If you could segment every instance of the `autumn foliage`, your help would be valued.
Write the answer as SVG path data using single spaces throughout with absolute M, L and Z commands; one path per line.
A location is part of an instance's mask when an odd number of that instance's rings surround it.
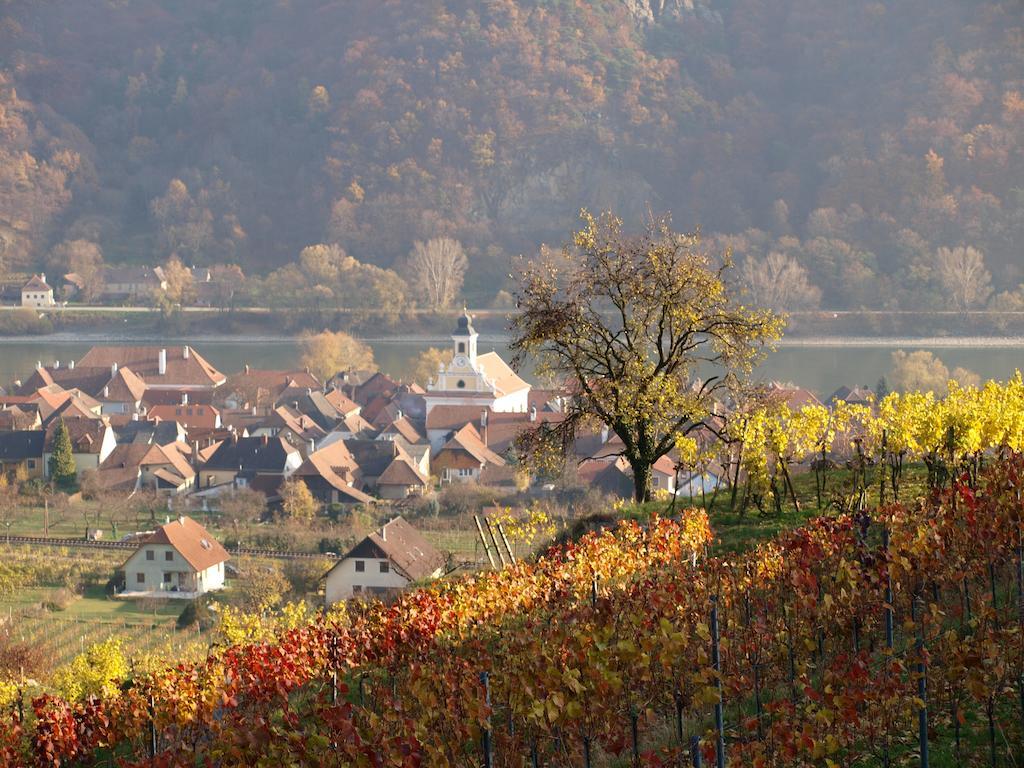
M 966 477 L 912 509 L 894 505 L 859 517 L 823 518 L 740 557 L 705 557 L 710 537 L 706 516 L 692 510 L 678 522 L 654 518 L 646 528 L 630 522 L 549 551 L 538 560 L 408 593 L 394 605 L 357 605 L 341 623 L 318 622 L 286 632 L 274 642 L 228 647 L 204 662 L 129 682 L 118 696 L 73 705 L 48 695 L 33 702 L 33 713 L 0 736 L 0 755 L 51 766 L 113 749 L 129 765 L 150 765 L 146 750 L 151 716 L 159 743 L 154 765 L 305 763 L 321 765 L 464 766 L 480 764 L 479 739 L 485 728 L 493 735 L 496 766 L 520 765 L 533 748 L 555 764 L 579 764 L 585 738 L 594 748 L 617 754 L 631 749 L 630 716 L 635 716 L 642 739 L 678 714 L 686 732 L 698 735 L 709 758 L 715 741 L 707 715 L 720 696 L 726 709 L 726 745 L 734 765 L 789 766 L 880 764 L 884 752 L 896 760 L 916 745 L 917 664 L 926 670 L 933 739 L 951 741 L 971 716 L 990 717 L 1012 747 L 1020 738 L 1015 689 L 1024 657 L 1019 621 L 1006 592 L 1020 556 L 1024 459 L 1015 455 L 992 465 L 973 488 Z M 670 727 L 639 747 L 643 765 L 674 765 L 678 749 Z M 721 676 L 711 668 L 709 614 L 716 597 L 721 631 Z M 884 622 L 889 605 L 894 619 L 894 645 L 886 644 Z M 486 705 L 479 673 L 489 672 L 491 705 Z

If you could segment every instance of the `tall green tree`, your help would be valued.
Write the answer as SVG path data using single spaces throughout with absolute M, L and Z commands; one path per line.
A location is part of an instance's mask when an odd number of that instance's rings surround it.
M 517 295 L 519 311 L 512 320 L 514 363 L 519 366 L 527 356 L 536 361 L 539 371 L 567 381 L 575 392 L 562 421 L 541 425 L 523 435 L 518 444 L 528 457 L 546 459 L 564 457 L 573 447 L 577 430 L 605 424 L 621 441 L 621 454 L 632 468 L 636 501 L 649 500 L 652 464 L 673 449 L 682 438 L 708 424 L 717 398 L 741 387 L 766 346 L 780 337 L 782 320 L 770 311 L 747 307 L 740 303 L 729 254 L 715 260 L 702 249 L 699 235 L 674 233 L 667 219 L 653 220 L 641 234 L 632 237 L 622 231 L 622 221 L 609 213 L 595 217 L 583 211 L 584 227 L 574 234 L 573 243 L 558 254 L 547 252 L 525 267 Z
M 49 461 L 49 468 L 50 476 L 55 486 L 62 490 L 73 489 L 77 483 L 77 469 L 74 458 L 70 437 L 65 423 L 61 418 L 54 433 L 51 455 Z

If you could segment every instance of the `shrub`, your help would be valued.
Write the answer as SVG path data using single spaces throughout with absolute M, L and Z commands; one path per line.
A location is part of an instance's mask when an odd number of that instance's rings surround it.
M 49 593 L 43 603 L 43 605 L 47 610 L 56 612 L 65 610 L 79 597 L 68 588 L 62 587 Z
M 201 631 L 208 631 L 216 625 L 217 618 L 210 609 L 211 599 L 206 595 L 188 603 L 179 616 L 176 623 L 179 629 L 186 629 L 197 625 Z
M 0 334 L 9 335 L 41 335 L 50 333 L 54 330 L 51 321 L 45 316 L 41 317 L 36 311 L 30 308 L 18 308 L 0 313 Z

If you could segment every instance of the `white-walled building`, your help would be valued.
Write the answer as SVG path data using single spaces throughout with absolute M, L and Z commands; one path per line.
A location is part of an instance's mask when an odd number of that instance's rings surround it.
M 26 307 L 51 307 L 55 305 L 52 287 L 47 284 L 45 274 L 33 275 L 33 277 L 21 288 L 21 306 Z
M 436 578 L 444 572 L 445 556 L 430 544 L 420 533 L 401 517 L 396 517 L 381 528 L 380 532 L 371 533 L 333 566 L 326 576 L 325 601 L 328 607 L 335 603 L 352 598 L 386 598 L 394 595 L 413 582 Z
M 470 316 L 465 312 L 458 320 L 457 326 L 452 335 L 453 345 L 452 361 L 447 365 L 442 365 L 424 397 L 427 415 L 437 405 L 472 405 L 498 412 L 526 412 L 529 407 L 530 385 L 518 376 L 506 362 L 494 351 L 478 355 L 477 350 L 478 335 L 472 325 Z
M 230 558 L 227 552 L 196 520 L 183 516 L 162 526 L 144 541 L 138 550 L 124 563 L 125 587 L 123 595 L 127 597 L 159 596 L 192 599 L 210 591 L 222 588 L 225 582 L 225 562 Z

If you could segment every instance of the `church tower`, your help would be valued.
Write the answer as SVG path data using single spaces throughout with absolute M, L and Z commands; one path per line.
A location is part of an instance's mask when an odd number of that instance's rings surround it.
M 472 325 L 471 317 L 465 309 L 462 315 L 458 318 L 456 328 L 452 334 L 453 346 L 453 356 L 452 367 L 458 369 L 476 369 L 477 353 L 477 341 L 478 335 Z

